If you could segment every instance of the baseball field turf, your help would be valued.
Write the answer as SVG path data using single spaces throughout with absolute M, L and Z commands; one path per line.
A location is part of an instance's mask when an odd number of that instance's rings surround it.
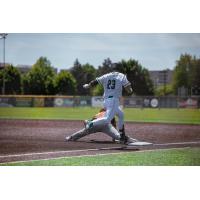
M 200 148 L 180 148 L 178 149 L 171 149 L 146 151 L 127 153 L 123 153 L 104 155 L 92 156 L 72 157 L 55 159 L 24 162 L 20 162 L 4 164 L 0 164 L 0 165 L 19 166 L 200 166 Z
M 0 118 L 5 119 L 36 119 L 69 120 L 79 120 L 90 119 L 94 114 L 98 112 L 99 108 L 93 108 L 89 107 L 83 108 L 19 108 L 13 107 L 15 108 L 0 108 Z M 124 109 L 125 117 L 125 121 L 142 122 L 168 123 L 194 124 L 200 124 L 200 110 L 198 109 L 142 109 L 128 108 Z
M 121 153 L 105 155 L 91 156 L 70 157 L 46 160 L 42 160 L 26 162 L 11 163 L 5 164 L 0 164 L 1 165 L 20 165 L 33 166 L 31 165 L 40 166 L 49 166 L 51 165 L 58 166 L 124 166 L 140 165 L 149 166 L 200 166 L 200 147 L 187 147 L 187 148 L 155 150 L 147 151 L 139 151 L 127 153 Z M 90 108 L 85 108 L 0 108 L 0 119 L 29 119 L 72 120 L 79 120 L 90 119 L 94 114 L 98 112 L 99 108 Z M 125 115 L 125 121 L 140 122 L 167 123 L 189 124 L 193 124 L 200 125 L 200 109 L 140 109 L 128 108 L 130 109 L 124 109 Z

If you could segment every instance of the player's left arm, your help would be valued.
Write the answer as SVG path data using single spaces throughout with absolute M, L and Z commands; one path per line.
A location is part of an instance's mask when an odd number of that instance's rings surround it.
M 133 90 L 131 86 L 131 85 L 132 84 L 128 85 L 125 87 L 124 86 L 126 93 L 127 91 L 128 95 L 132 95 L 133 94 Z
M 131 84 L 128 80 L 126 76 L 127 75 L 124 75 L 123 80 L 123 85 L 125 90 L 128 94 L 129 95 L 133 94 L 133 90 Z

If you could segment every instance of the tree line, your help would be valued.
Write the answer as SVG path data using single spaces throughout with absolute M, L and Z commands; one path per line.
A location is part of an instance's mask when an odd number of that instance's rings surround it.
M 118 71 L 126 74 L 128 79 L 131 83 L 135 95 L 162 95 L 162 88 L 154 88 L 152 80 L 150 78 L 149 71 L 136 60 L 132 59 L 127 60 L 122 60 L 118 63 L 114 63 L 108 58 L 104 60 L 102 64 L 97 69 L 88 63 L 82 65 L 77 58 L 72 67 L 66 70 L 62 70 L 57 75 L 50 61 L 45 57 L 40 57 L 27 73 L 24 74 L 20 73 L 19 69 L 11 65 L 0 71 L 0 87 L 2 92 L 3 82 L 3 78 L 5 83 L 5 94 L 13 94 L 36 95 L 102 95 L 103 89 L 100 85 L 89 90 L 82 89 L 83 84 L 87 83 L 99 76 L 112 71 Z M 200 59 L 185 53 L 178 59 L 174 68 L 173 84 L 167 86 L 168 90 L 167 91 L 168 94 L 177 94 L 177 89 L 180 87 L 189 87 L 196 86 L 200 88 Z

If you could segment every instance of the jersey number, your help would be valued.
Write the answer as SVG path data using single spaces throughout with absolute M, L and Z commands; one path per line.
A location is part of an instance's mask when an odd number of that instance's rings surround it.
M 108 80 L 107 87 L 107 89 L 115 89 L 115 80 Z

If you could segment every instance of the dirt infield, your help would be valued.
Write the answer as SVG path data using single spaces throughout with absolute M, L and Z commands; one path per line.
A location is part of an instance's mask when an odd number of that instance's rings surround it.
M 45 159 L 70 156 L 88 155 L 113 153 L 129 151 L 134 151 L 137 149 L 122 149 L 120 144 L 114 144 L 108 136 L 102 133 L 97 133 L 86 137 L 76 142 L 65 142 L 65 137 L 84 127 L 82 121 L 46 120 L 0 120 L 0 163 L 31 160 Z M 154 143 L 152 147 L 147 147 L 144 149 L 161 148 L 188 147 L 189 146 L 200 146 L 200 125 L 176 125 L 169 124 L 129 123 L 126 123 L 126 131 L 127 135 L 140 140 Z

